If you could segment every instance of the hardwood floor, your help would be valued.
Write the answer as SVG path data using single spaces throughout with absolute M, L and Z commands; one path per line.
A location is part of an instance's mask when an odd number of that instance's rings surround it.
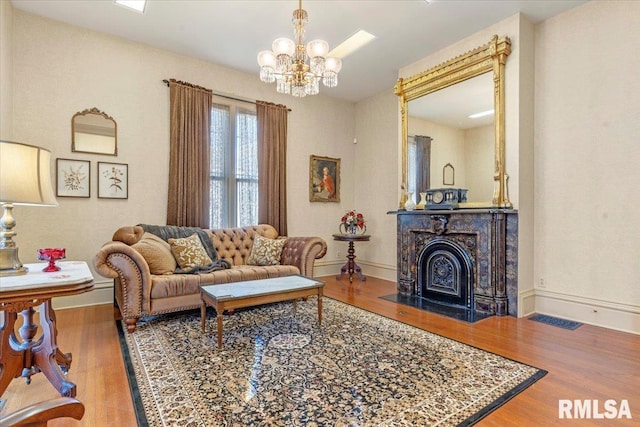
M 444 336 L 547 370 L 547 375 L 482 420 L 478 426 L 549 426 L 553 425 L 608 426 L 637 426 L 640 419 L 640 336 L 587 325 L 571 331 L 529 320 L 510 317 L 492 317 L 472 324 L 454 320 L 378 298 L 395 292 L 395 283 L 370 277 L 364 282 L 355 281 L 351 286 L 347 281 L 339 282 L 331 276 L 321 278 L 326 281 L 325 295 Z M 84 418 L 80 422 L 67 418 L 51 421 L 48 426 L 134 426 L 136 422 L 111 305 L 58 310 L 58 344 L 62 350 L 74 354 L 68 378 L 77 384 L 78 398 L 86 407 Z M 600 413 L 604 413 L 604 400 L 615 399 L 619 407 L 622 400 L 628 401 L 633 419 L 619 419 L 567 420 L 558 418 L 559 399 L 598 399 Z M 15 379 L 1 398 L 8 399 L 2 415 L 31 403 L 56 397 L 55 391 L 41 374 L 36 374 L 29 386 L 21 378 Z

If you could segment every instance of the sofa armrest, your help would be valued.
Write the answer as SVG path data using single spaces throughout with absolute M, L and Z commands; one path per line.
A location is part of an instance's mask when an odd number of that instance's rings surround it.
M 151 283 L 151 274 L 147 263 L 140 253 L 123 243 L 116 241 L 112 241 L 103 245 L 94 258 L 94 266 L 98 274 L 115 279 L 115 294 L 122 315 L 125 319 L 141 317 L 150 311 Z
M 301 275 L 312 277 L 313 271 L 314 260 L 322 258 L 326 253 L 327 247 L 326 243 L 322 238 L 316 237 L 288 237 L 281 256 L 281 264 L 286 265 L 294 265 L 299 268 Z

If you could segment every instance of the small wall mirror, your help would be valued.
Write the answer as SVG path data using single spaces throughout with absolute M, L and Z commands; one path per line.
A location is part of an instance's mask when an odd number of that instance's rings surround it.
M 72 118 L 72 151 L 77 152 L 99 154 L 117 156 L 117 125 L 114 119 L 105 113 L 95 108 L 91 108 L 75 114 Z

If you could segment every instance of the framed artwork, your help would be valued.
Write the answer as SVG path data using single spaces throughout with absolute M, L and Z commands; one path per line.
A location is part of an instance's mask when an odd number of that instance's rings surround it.
M 128 165 L 126 164 L 105 162 L 98 162 L 98 198 L 124 199 L 128 199 Z
M 309 188 L 310 202 L 340 202 L 340 158 L 334 158 L 311 155 L 310 160 Z
M 90 198 L 90 161 L 69 159 L 56 158 L 56 197 L 67 197 Z

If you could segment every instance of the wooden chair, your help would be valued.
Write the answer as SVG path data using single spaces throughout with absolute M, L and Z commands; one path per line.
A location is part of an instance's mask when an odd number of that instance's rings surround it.
M 83 404 L 75 398 L 65 397 L 61 397 L 34 404 L 21 409 L 0 418 L 0 426 L 25 427 L 46 427 L 48 421 L 57 418 L 70 417 L 80 421 L 83 417 L 85 409 Z

